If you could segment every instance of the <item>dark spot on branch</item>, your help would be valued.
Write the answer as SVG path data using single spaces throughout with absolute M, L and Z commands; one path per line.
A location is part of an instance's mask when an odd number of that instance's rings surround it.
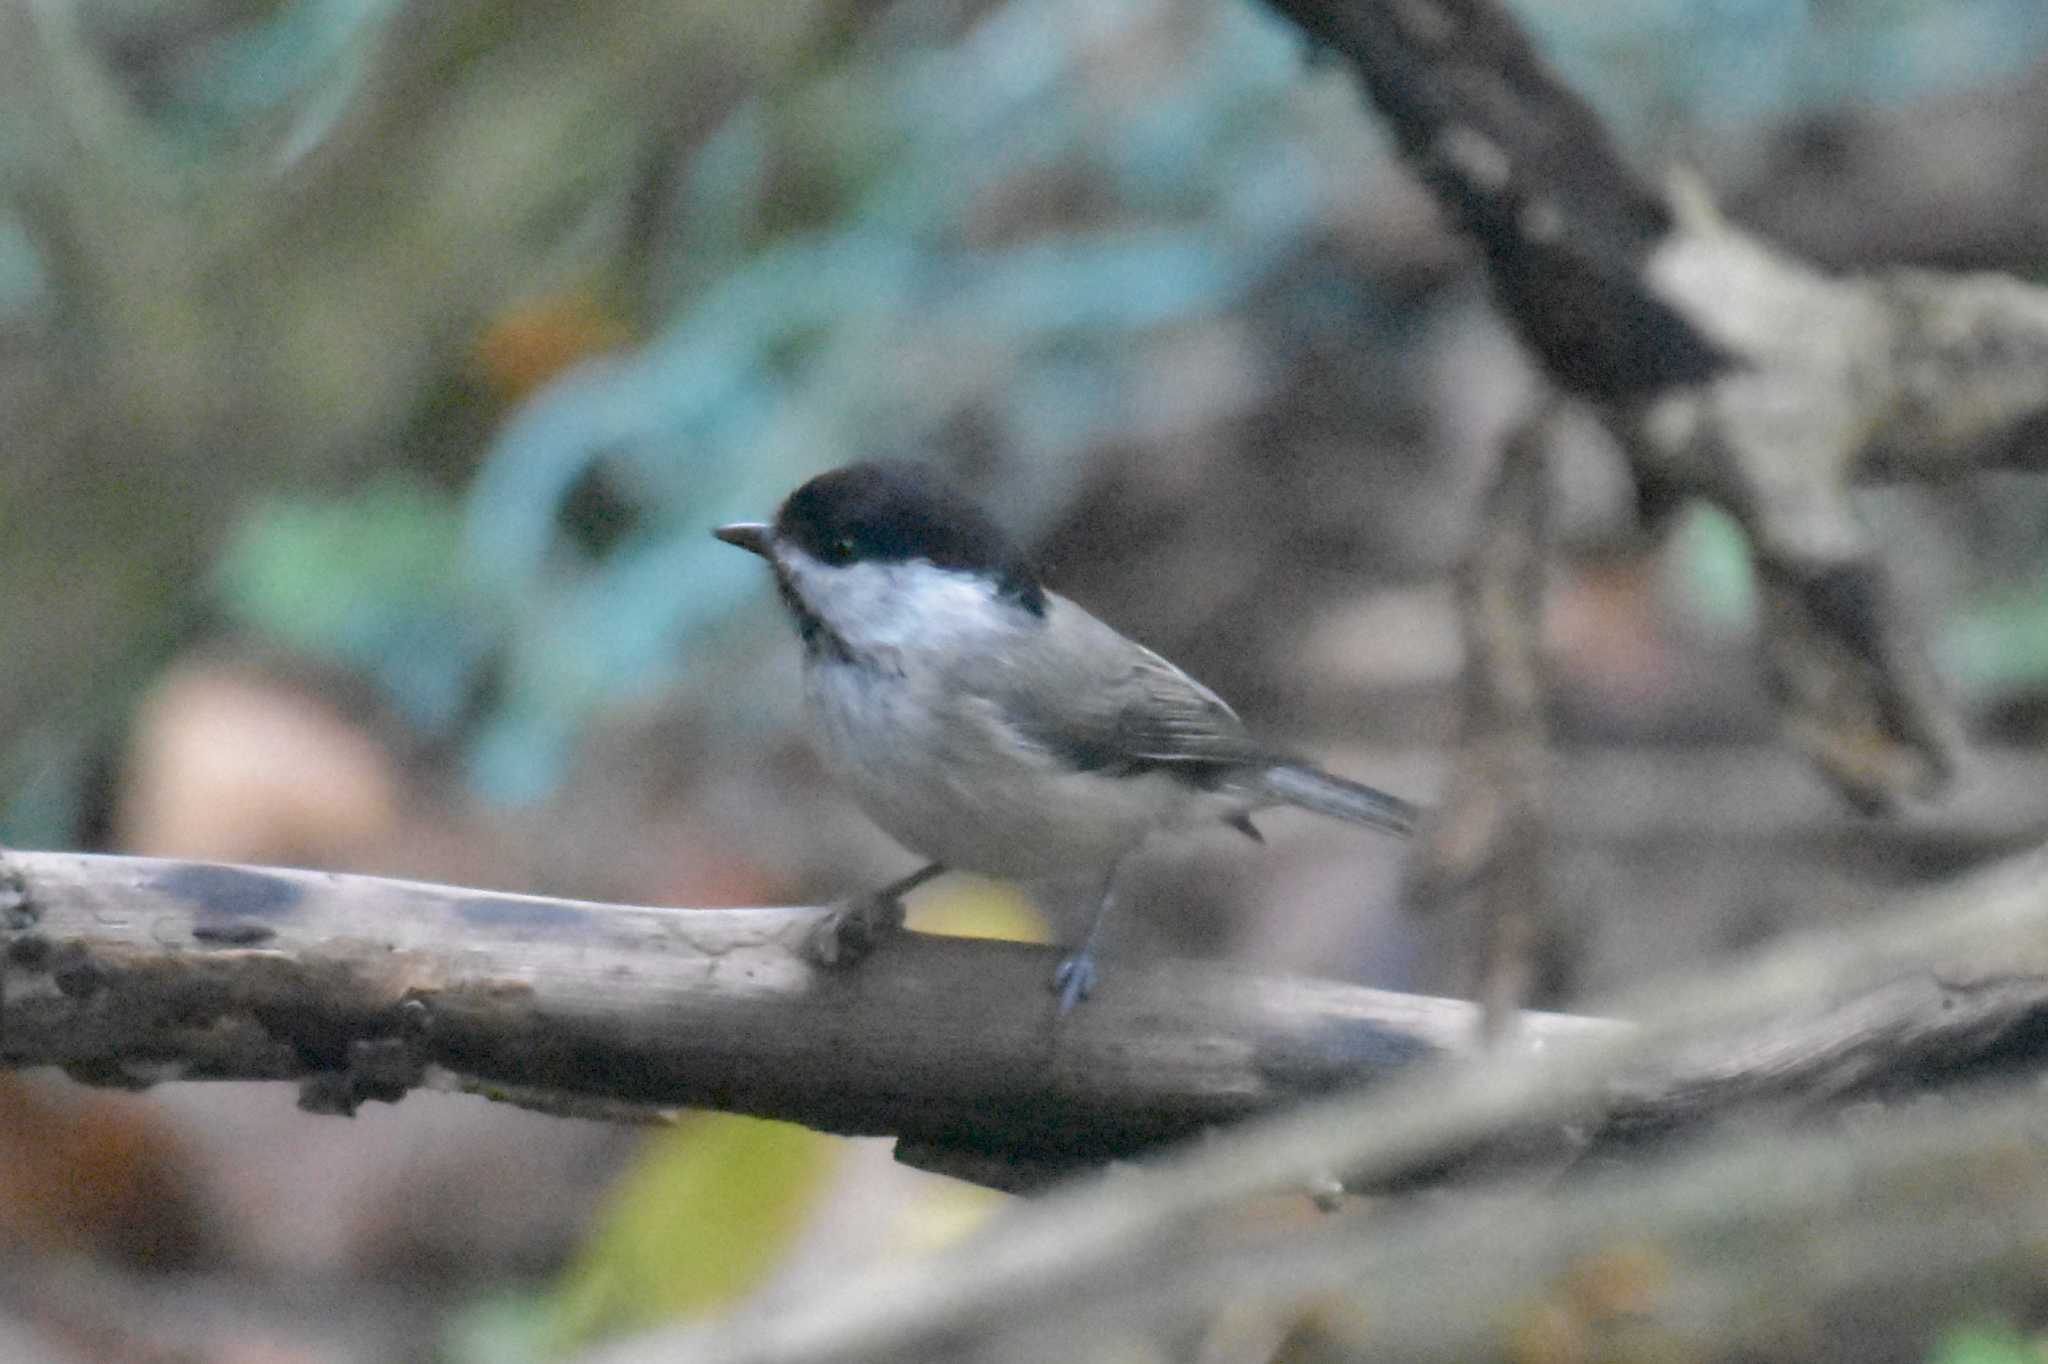
M 119 1058 L 103 1057 L 69 1063 L 62 1067 L 64 1075 L 77 1083 L 97 1088 L 108 1088 L 136 1092 L 151 1089 L 153 1081 L 146 1076 L 138 1074 L 124 1065 Z
M 1439 1049 L 1415 1037 L 1393 1031 L 1382 1022 L 1366 1019 L 1339 1019 L 1310 1030 L 1264 1044 L 1254 1055 L 1254 1067 L 1277 1087 L 1290 1095 L 1317 1093 L 1332 1087 L 1328 1077 L 1338 1074 L 1383 1074 L 1438 1058 Z
M 304 896 L 304 887 L 286 878 L 240 868 L 200 863 L 184 863 L 153 879 L 150 888 L 228 918 L 279 916 L 292 910 Z
M 46 967 L 52 954 L 52 945 L 48 939 L 40 935 L 31 934 L 14 939 L 8 945 L 7 954 L 10 964 L 30 972 L 40 971 Z
M 29 897 L 24 880 L 15 868 L 0 863 L 0 930 L 17 931 L 32 927 L 38 920 L 38 911 Z
M 315 1115 L 353 1117 L 356 1111 L 358 1102 L 345 1072 L 329 1071 L 311 1075 L 301 1082 L 297 1106 L 302 1110 Z
M 248 1014 L 271 1038 L 289 1047 L 298 1064 L 307 1071 L 339 1071 L 346 1068 L 350 1045 L 378 1028 L 373 1016 L 361 1014 L 339 1016 L 286 1003 L 263 1003 L 249 1007 Z
M 480 896 L 458 902 L 457 910 L 465 920 L 478 926 L 506 929 L 527 928 L 581 928 L 587 925 L 589 917 L 585 911 L 554 902 L 505 896 L 501 897 Z
M 265 924 L 244 920 L 223 920 L 196 923 L 191 930 L 192 937 L 203 943 L 224 946 L 245 946 L 266 941 L 277 936 L 276 930 Z
M 1635 483 L 1635 499 L 1637 516 L 1643 531 L 1651 535 L 1661 534 L 1684 508 L 1695 490 L 1663 469 L 1645 464 L 1631 467 Z
M 2048 412 L 2042 412 L 2029 417 L 2017 424 L 2004 443 L 2006 452 L 2001 462 L 2012 468 L 2026 470 L 2040 470 L 2048 467 Z
M 103 971 L 83 950 L 74 944 L 57 952 L 50 974 L 53 982 L 61 993 L 70 998 L 79 999 L 88 998 L 99 990 L 103 982 Z

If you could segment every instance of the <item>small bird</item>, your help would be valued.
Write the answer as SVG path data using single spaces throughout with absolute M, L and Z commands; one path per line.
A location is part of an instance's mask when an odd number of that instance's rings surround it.
M 1223 700 L 1171 663 L 1042 585 L 1027 558 L 990 517 L 929 467 L 909 462 L 869 462 L 844 467 L 809 480 L 786 498 L 773 522 L 719 526 L 717 538 L 765 557 L 803 644 L 807 726 L 825 766 L 881 828 L 930 864 L 835 913 L 812 942 L 814 954 L 830 963 L 865 951 L 880 931 L 901 925 L 901 897 L 949 868 L 1020 880 L 1092 873 L 1100 875 L 1100 896 L 1081 942 L 1052 976 L 1064 1014 L 1096 984 L 1093 944 L 1115 896 L 1119 867 L 1152 833 L 1222 822 L 1258 840 L 1251 813 L 1286 804 L 1398 834 L 1414 827 L 1416 806 L 1258 743 Z

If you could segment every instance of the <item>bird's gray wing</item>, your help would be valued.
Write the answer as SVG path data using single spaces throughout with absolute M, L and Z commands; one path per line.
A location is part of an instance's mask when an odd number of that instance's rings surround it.
M 1221 698 L 1160 656 L 1119 635 L 1070 602 L 1055 597 L 1053 609 L 1074 615 L 1061 623 L 1077 645 L 1062 679 L 1014 677 L 1001 702 L 1019 736 L 1080 769 L 1112 775 L 1135 775 L 1162 769 L 1177 769 L 1196 781 L 1219 781 L 1250 766 L 1266 767 L 1275 757 L 1248 734 L 1239 718 Z

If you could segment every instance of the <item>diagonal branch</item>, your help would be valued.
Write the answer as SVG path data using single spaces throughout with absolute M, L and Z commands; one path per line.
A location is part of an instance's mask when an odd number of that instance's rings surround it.
M 1698 189 L 1655 190 L 1625 164 L 1591 108 L 1549 70 L 1499 0 L 1269 0 L 1355 68 L 1411 164 L 1480 248 L 1502 309 L 1553 381 L 1591 406 L 1627 449 L 1647 506 L 1664 509 L 1678 496 L 1703 496 L 1727 508 L 1748 531 L 1762 589 L 1764 650 L 1788 734 L 1849 800 L 1882 811 L 1943 790 L 1959 760 L 1960 724 L 1937 684 L 1917 631 L 1893 600 L 1879 553 L 1850 502 L 1852 483 L 1882 479 L 1937 480 L 1976 468 L 2041 468 L 2048 402 L 2048 291 L 2007 277 L 1898 270 L 1867 277 L 1836 277 L 1721 221 Z

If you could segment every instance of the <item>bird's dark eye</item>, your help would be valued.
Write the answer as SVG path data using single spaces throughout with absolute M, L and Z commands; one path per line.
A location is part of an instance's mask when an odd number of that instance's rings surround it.
M 848 564 L 854 559 L 856 551 L 856 540 L 850 535 L 841 535 L 830 542 L 825 549 L 828 562 L 835 564 Z

